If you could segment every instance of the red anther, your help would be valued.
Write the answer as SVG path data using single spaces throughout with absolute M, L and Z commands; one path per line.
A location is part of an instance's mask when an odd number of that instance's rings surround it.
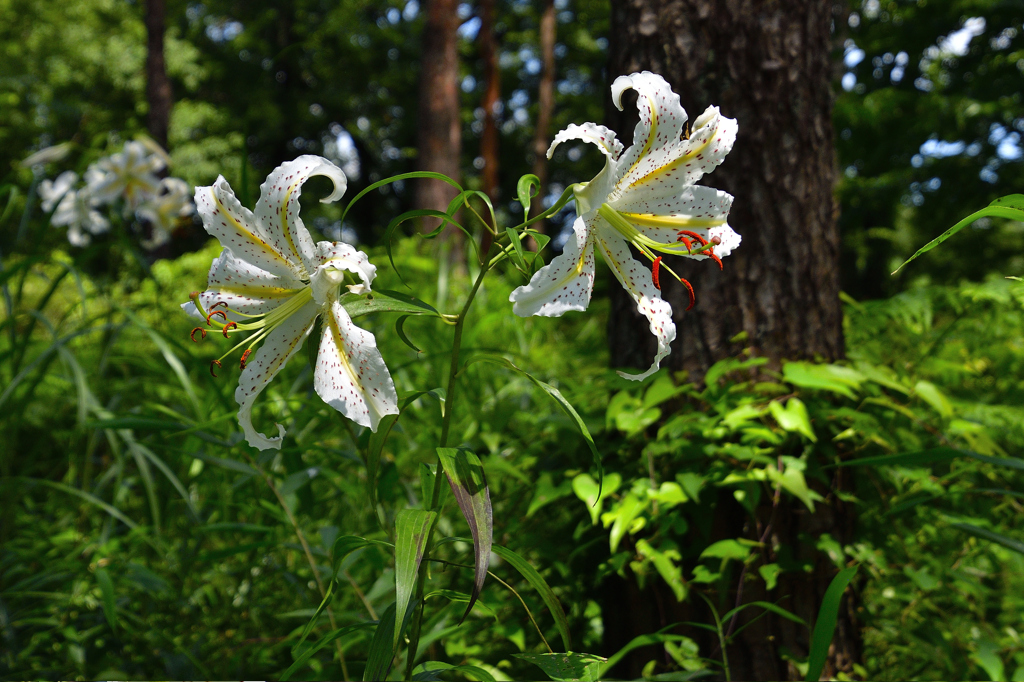
M 222 306 L 226 309 L 225 310 L 229 307 L 225 301 L 221 300 L 216 302 L 212 304 L 209 308 L 211 310 L 215 309 L 218 306 Z
M 688 251 L 692 251 L 692 241 L 684 236 L 680 235 L 677 240 L 685 245 Z
M 219 367 L 221 367 L 221 362 L 218 360 L 213 360 L 211 363 L 210 368 L 210 372 L 212 376 L 216 378 L 217 376 L 214 370 L 214 366 Z
M 652 275 L 654 286 L 659 290 L 661 289 L 659 281 L 659 272 L 660 262 L 662 261 L 662 257 L 658 255 L 652 263 Z
M 724 266 L 722 260 L 718 256 L 714 254 L 713 249 L 712 249 L 705 252 L 708 256 L 716 262 L 721 270 L 724 270 Z
M 233 321 L 228 321 L 223 328 L 222 332 L 225 338 L 228 338 L 228 331 L 233 328 L 237 328 L 237 324 Z
M 196 327 L 190 332 L 190 337 L 193 342 L 199 342 L 193 337 L 197 331 L 201 333 L 201 339 L 205 339 L 207 331 L 201 327 Z
M 221 315 L 225 322 L 227 322 L 227 315 L 225 311 L 218 310 L 209 312 L 206 318 L 207 324 L 208 326 L 212 326 L 210 321 L 213 316 L 217 315 Z
M 251 354 L 252 350 L 251 348 L 245 350 L 242 355 L 240 359 L 240 368 L 244 370 L 246 366 L 247 357 Z
M 702 247 L 708 244 L 707 239 L 701 235 L 695 232 L 686 230 L 681 230 L 676 234 L 681 237 L 684 235 L 691 237 L 695 239 L 699 242 Z
M 680 278 L 680 282 L 685 286 L 688 292 L 689 298 L 689 304 L 686 310 L 688 311 L 694 307 L 695 301 L 695 294 L 692 286 L 685 278 Z

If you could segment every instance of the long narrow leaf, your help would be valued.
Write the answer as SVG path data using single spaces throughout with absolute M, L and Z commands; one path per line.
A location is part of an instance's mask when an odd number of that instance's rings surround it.
M 380 680 L 386 680 L 393 661 L 395 650 L 393 645 L 395 628 L 395 603 L 391 603 L 387 608 L 379 620 L 369 649 L 367 662 L 363 677 L 364 682 L 370 682 Z
M 419 570 L 434 522 L 437 517 L 437 512 L 415 509 L 407 509 L 399 512 L 396 519 L 395 563 L 396 587 L 396 607 L 395 620 L 399 623 L 403 623 L 415 590 Z M 396 627 L 393 639 L 393 647 L 396 651 L 400 632 Z
M 965 227 L 982 217 L 1000 217 L 1018 221 L 1024 221 L 1024 209 L 1020 208 L 1020 195 L 1011 195 L 994 200 L 989 206 L 971 214 L 922 247 L 914 254 L 900 265 L 892 274 L 894 275 L 906 265 L 921 255 L 931 250 L 954 235 Z
M 378 188 L 387 184 L 408 179 L 435 179 L 443 181 L 452 186 L 461 192 L 462 188 L 459 184 L 447 176 L 440 173 L 428 171 L 416 171 L 394 176 L 373 183 L 357 194 L 348 204 L 344 210 L 341 219 L 343 221 L 348 212 L 357 201 L 370 192 Z
M 858 566 L 853 566 L 842 570 L 832 581 L 826 591 L 813 630 L 809 649 L 808 664 L 808 669 L 805 680 L 809 682 L 818 682 L 826 662 L 828 651 L 831 645 L 837 621 L 842 596 L 847 586 L 857 572 Z
M 437 453 L 457 502 L 470 528 L 473 539 L 475 558 L 475 569 L 474 584 L 470 600 L 462 620 L 469 614 L 483 587 L 486 578 L 493 539 L 493 513 L 486 479 L 482 463 L 475 453 L 462 449 L 448 448 L 438 448 Z
M 572 647 L 568 623 L 566 616 L 556 596 L 544 579 L 529 562 L 513 551 L 500 545 L 493 545 L 492 550 L 520 573 L 539 594 L 554 618 L 566 651 L 570 651 Z M 470 539 L 461 539 L 461 541 L 469 543 Z
M 970 524 L 959 522 L 949 524 L 953 527 L 966 532 L 977 537 L 989 540 L 1021 554 L 1024 554 L 1024 542 L 1013 538 L 1008 537 L 984 528 Z
M 603 485 L 603 467 L 600 453 L 597 448 L 592 436 L 583 420 L 573 407 L 556 388 L 538 379 L 520 368 L 503 356 L 489 355 L 480 355 L 467 362 L 464 368 L 476 362 L 487 362 L 507 367 L 527 378 L 547 393 L 570 418 L 581 434 L 589 447 L 593 456 L 594 463 L 598 470 L 599 478 L 599 492 Z
M 344 627 L 334 631 L 319 640 L 303 652 L 285 672 L 281 674 L 280 678 L 283 682 L 289 680 L 291 676 L 315 654 L 323 648 L 337 639 L 354 632 L 371 627 L 375 624 L 371 622 L 366 622 Z

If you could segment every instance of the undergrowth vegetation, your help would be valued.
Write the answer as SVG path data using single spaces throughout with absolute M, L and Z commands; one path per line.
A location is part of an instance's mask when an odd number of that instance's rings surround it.
M 452 425 L 452 441 L 472 448 L 483 461 L 494 509 L 494 540 L 539 568 L 565 613 L 500 555 L 477 605 L 460 625 L 473 572 L 472 542 L 450 542 L 434 551 L 420 657 L 471 667 L 497 679 L 538 677 L 538 669 L 513 655 L 573 649 L 611 656 L 607 592 L 619 574 L 659 592 L 670 607 L 661 624 L 724 617 L 710 640 L 704 630 L 675 634 L 649 650 L 647 675 L 676 671 L 676 680 L 724 665 L 717 643 L 738 636 L 749 620 L 730 617 L 737 584 L 765 607 L 786 610 L 788 627 L 807 627 L 793 591 L 814 571 L 815 555 L 839 569 L 857 563 L 855 618 L 864 626 L 864 670 L 867 679 L 1024 679 L 1024 542 L 1014 538 L 1024 501 L 1024 291 L 1016 282 L 916 288 L 883 301 L 846 301 L 847 362 L 770 367 L 746 355 L 717 363 L 699 385 L 666 370 L 638 387 L 607 369 L 604 298 L 595 295 L 596 314 L 526 320 L 508 314 L 508 294 L 519 280 L 490 278 L 466 324 L 463 352 L 498 354 L 559 389 L 585 419 L 603 458 L 603 483 L 572 419 L 524 376 L 489 363 L 472 363 Z M 415 386 L 439 389 L 416 397 L 391 431 L 375 478 L 362 460 L 369 434 L 313 396 L 312 369 L 292 361 L 260 400 L 256 424 L 285 424 L 290 437 L 282 450 L 257 453 L 245 445 L 235 419 L 234 367 L 226 362 L 218 379 L 206 367 L 228 347 L 216 332 L 194 344 L 180 304 L 202 287 L 216 247 L 153 264 L 151 276 L 123 267 L 120 279 L 92 278 L 64 251 L 5 260 L 1 273 L 9 312 L 0 331 L 3 496 L 0 496 L 0 673 L 6 678 L 276 677 L 304 656 L 298 678 L 362 677 L 373 629 L 354 629 L 329 642 L 325 633 L 382 616 L 396 595 L 391 553 L 375 543 L 338 556 L 338 537 L 356 535 L 387 542 L 398 512 L 428 497 L 449 356 L 429 350 L 452 332 L 435 318 L 413 318 L 403 328 L 418 353 L 398 337 L 386 318 L 361 318 L 376 335 L 402 400 Z M 438 259 L 403 241 L 394 253 L 407 284 L 443 312 L 458 309 L 466 278 L 437 274 Z M 813 533 L 813 509 L 835 499 L 851 512 L 848 539 Z M 783 546 L 765 541 L 780 499 L 792 499 L 804 529 Z M 747 515 L 744 536 L 712 541 L 716 517 Z M 469 536 L 458 508 L 449 496 L 439 523 L 445 536 Z M 375 288 L 405 290 L 392 269 L 381 267 Z M 437 663 L 417 669 L 421 679 L 438 679 Z M 790 664 L 805 671 L 808 660 L 793 651 Z

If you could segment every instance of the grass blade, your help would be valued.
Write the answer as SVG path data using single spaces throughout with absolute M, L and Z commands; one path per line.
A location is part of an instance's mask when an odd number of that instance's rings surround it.
M 825 593 L 812 634 L 809 651 L 808 662 L 807 682 L 817 682 L 820 678 L 826 662 L 828 651 L 831 645 L 838 617 L 841 599 L 849 583 L 857 572 L 858 566 L 853 566 L 840 571 L 830 584 Z
M 394 658 L 395 604 L 391 603 L 385 611 L 378 622 L 369 650 L 367 662 L 363 677 L 364 682 L 369 682 L 386 679 Z

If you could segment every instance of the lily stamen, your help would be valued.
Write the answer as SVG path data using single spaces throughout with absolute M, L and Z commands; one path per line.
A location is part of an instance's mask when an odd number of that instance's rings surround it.
M 240 359 L 240 367 L 243 371 L 245 369 L 248 356 L 252 353 L 253 349 L 248 347 L 243 353 Z
M 216 378 L 218 375 L 214 372 L 214 367 L 221 367 L 222 365 L 220 360 L 212 360 L 210 367 L 210 372 L 212 376 Z
M 233 321 L 228 321 L 221 330 L 225 338 L 229 338 L 228 333 L 230 329 L 238 327 L 237 323 Z
M 206 317 L 206 322 L 208 326 L 212 326 L 211 322 L 211 318 L 216 315 L 221 315 L 226 323 L 227 319 L 228 321 L 227 312 L 220 310 L 217 310 L 209 312 Z
M 191 330 L 190 337 L 193 342 L 199 342 L 194 338 L 197 331 L 201 333 L 201 339 L 205 339 L 207 331 L 201 327 L 196 327 Z
M 652 264 L 652 277 L 654 286 L 659 290 L 661 289 L 659 278 L 659 267 L 662 260 L 661 255 L 655 258 Z

